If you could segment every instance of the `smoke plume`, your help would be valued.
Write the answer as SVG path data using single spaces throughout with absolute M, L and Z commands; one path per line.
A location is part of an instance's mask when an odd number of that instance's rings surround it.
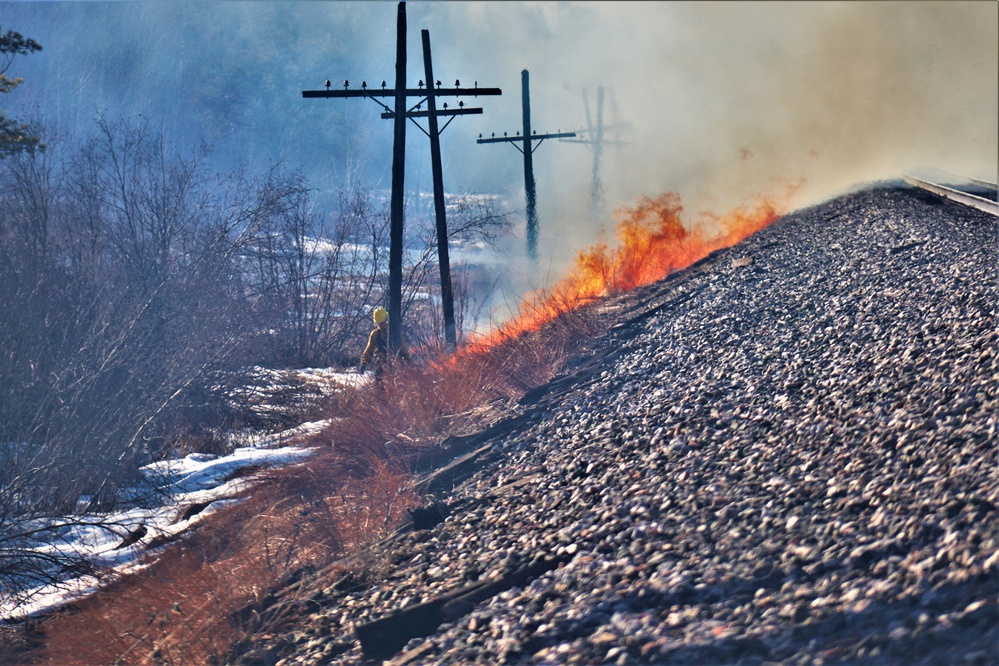
M 624 128 L 607 133 L 600 166 L 603 207 L 591 206 L 592 147 L 553 140 L 537 145 L 534 162 L 538 193 L 541 254 L 548 270 L 556 270 L 614 225 L 614 210 L 666 192 L 678 193 L 686 210 L 723 214 L 749 197 L 776 194 L 797 183 L 797 205 L 811 204 L 863 183 L 930 166 L 995 181 L 999 148 L 999 5 L 991 2 L 409 2 L 409 84 L 423 77 L 419 30 L 430 30 L 437 79 L 504 89 L 501 97 L 469 99 L 484 114 L 456 118 L 441 137 L 447 190 L 505 194 L 514 205 L 523 201 L 523 159 L 511 144 L 475 144 L 477 135 L 519 131 L 521 124 L 520 71 L 530 71 L 533 128 L 541 133 L 585 128 L 584 93 L 595 121 L 597 90 L 604 89 L 603 122 Z M 42 42 L 45 52 L 18 60 L 10 73 L 26 80 L 7 103 L 16 114 L 35 110 L 69 134 L 81 130 L 101 111 L 144 116 L 162 124 L 176 140 L 209 140 L 223 159 L 260 166 L 277 161 L 303 169 L 322 189 L 356 178 L 387 188 L 391 161 L 391 127 L 366 100 L 302 100 L 300 90 L 321 87 L 324 81 L 391 81 L 394 71 L 395 2 L 260 2 L 3 2 L 4 25 Z M 410 125 L 407 144 L 407 187 L 431 190 L 427 138 Z

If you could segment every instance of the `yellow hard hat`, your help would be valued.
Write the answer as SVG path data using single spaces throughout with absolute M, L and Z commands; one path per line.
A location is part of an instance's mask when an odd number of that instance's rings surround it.
M 373 312 L 373 319 L 376 324 L 380 324 L 384 322 L 388 319 L 388 311 L 381 307 L 377 307 Z

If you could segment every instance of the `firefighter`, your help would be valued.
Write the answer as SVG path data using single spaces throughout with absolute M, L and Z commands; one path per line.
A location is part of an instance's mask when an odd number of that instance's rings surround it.
M 369 336 L 367 344 L 361 355 L 360 364 L 360 372 L 365 372 L 369 367 L 373 367 L 375 380 L 380 382 L 389 363 L 388 326 L 388 313 L 383 307 L 377 307 L 373 312 L 373 320 L 376 326 Z M 401 343 L 397 356 L 406 360 L 411 359 L 405 343 Z

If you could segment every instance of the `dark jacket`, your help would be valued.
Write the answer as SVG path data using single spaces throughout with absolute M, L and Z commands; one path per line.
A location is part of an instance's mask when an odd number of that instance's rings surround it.
M 367 344 L 360 358 L 360 368 L 362 372 L 370 365 L 374 367 L 376 375 L 381 375 L 388 361 L 388 328 L 377 327 L 370 333 Z M 410 358 L 408 349 L 404 342 L 396 355 L 406 360 Z

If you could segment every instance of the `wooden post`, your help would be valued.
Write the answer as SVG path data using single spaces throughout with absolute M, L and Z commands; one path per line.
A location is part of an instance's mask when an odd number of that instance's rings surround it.
M 585 88 L 583 92 L 583 99 L 587 128 L 585 132 L 588 138 L 567 140 L 566 143 L 582 143 L 591 145 L 593 149 L 593 165 L 590 198 L 590 212 L 595 218 L 603 214 L 604 203 L 603 188 L 600 171 L 603 148 L 605 144 L 621 144 L 620 140 L 616 139 L 608 141 L 605 137 L 609 131 L 613 130 L 616 136 L 618 131 L 627 127 L 627 123 L 621 123 L 615 122 L 609 126 L 604 124 L 603 114 L 604 104 L 604 89 L 601 85 L 597 90 L 596 115 L 595 125 L 591 116 L 589 100 Z
M 429 31 L 425 29 L 421 31 L 427 88 L 428 119 L 431 150 L 432 169 L 439 269 L 440 274 L 442 306 L 444 324 L 445 344 L 453 349 L 457 344 L 453 294 L 451 279 L 444 193 L 438 120 L 434 90 L 435 81 L 433 73 Z
M 593 139 L 594 160 L 593 167 L 591 189 L 591 208 L 596 212 L 601 210 L 603 206 L 603 189 L 600 174 L 600 165 L 603 142 L 603 113 L 604 89 L 602 86 L 597 89 L 597 104 L 596 108 L 597 122 Z
M 527 248 L 529 259 L 535 265 L 537 261 L 538 220 L 537 215 L 535 180 L 533 170 L 533 152 L 531 142 L 530 96 L 529 87 L 529 72 L 525 68 L 522 72 L 523 137 L 523 148 L 527 223 Z
M 527 252 L 532 264 L 536 266 L 537 258 L 538 225 L 536 189 L 533 168 L 533 152 L 540 143 L 548 138 L 567 138 L 576 136 L 575 132 L 553 133 L 538 135 L 531 130 L 531 123 L 529 82 L 529 72 L 525 68 L 522 72 L 522 96 L 523 118 L 522 136 L 496 138 L 494 134 L 491 138 L 479 138 L 477 143 L 511 142 L 523 153 L 524 161 L 524 168 L 527 222 Z
M 402 318 L 402 275 L 404 228 L 404 185 L 406 106 L 406 31 L 407 25 L 405 3 L 401 1 L 398 6 L 395 99 L 394 139 L 390 213 L 390 240 L 388 308 L 389 316 L 389 353 L 395 353 L 400 349 L 402 340 L 401 332 Z

